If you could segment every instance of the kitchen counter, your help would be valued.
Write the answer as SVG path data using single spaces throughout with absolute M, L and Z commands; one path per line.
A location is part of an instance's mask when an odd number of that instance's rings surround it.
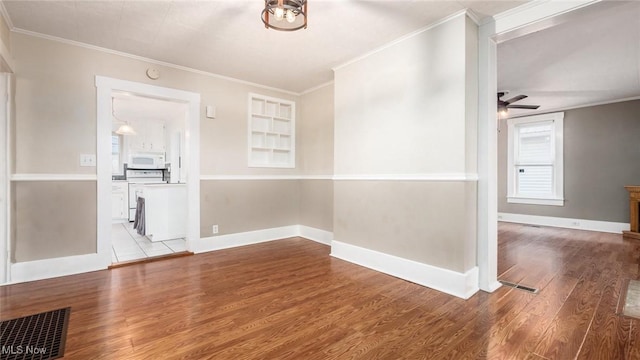
M 146 234 L 153 242 L 186 237 L 187 211 L 187 189 L 186 184 L 182 183 L 176 184 L 160 183 L 144 184 L 145 212 L 145 220 Z

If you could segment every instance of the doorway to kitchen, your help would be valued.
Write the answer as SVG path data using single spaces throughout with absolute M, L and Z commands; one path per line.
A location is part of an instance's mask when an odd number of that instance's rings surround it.
M 186 219 L 187 203 L 186 178 L 187 172 L 183 164 L 184 138 L 188 108 L 186 103 L 145 97 L 128 93 L 114 92 L 112 98 L 111 162 L 112 166 L 112 228 L 111 239 L 113 264 L 121 264 L 143 259 L 162 257 L 186 252 Z
M 119 263 L 134 260 L 137 252 L 138 259 L 184 251 L 190 251 L 199 237 L 199 140 L 200 94 L 105 77 L 97 76 L 97 167 L 98 183 L 97 246 L 100 259 L 106 264 Z M 131 200 L 127 176 L 140 179 L 148 176 L 155 181 L 140 181 L 134 184 L 134 196 Z M 174 120 L 170 123 L 159 118 L 159 112 L 169 113 L 168 108 L 175 108 Z M 123 124 L 142 136 L 133 138 L 124 131 L 119 131 Z M 139 208 L 150 217 L 140 214 L 137 222 L 129 222 L 130 214 L 135 215 Z M 129 247 L 120 251 L 120 258 L 113 245 Z M 133 225 L 138 225 L 144 234 L 139 234 Z M 176 223 L 181 224 L 182 231 L 176 231 Z M 154 114 L 148 109 L 162 109 Z M 141 198 L 142 204 L 137 206 Z

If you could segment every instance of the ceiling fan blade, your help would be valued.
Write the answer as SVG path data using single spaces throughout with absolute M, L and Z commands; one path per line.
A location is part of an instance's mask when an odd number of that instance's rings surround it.
M 529 97 L 525 95 L 519 95 L 507 100 L 503 100 L 507 103 L 513 103 L 517 101 L 519 101 L 523 99 Z
M 537 105 L 507 105 L 507 108 L 514 109 L 527 109 L 534 110 L 539 108 L 541 106 Z

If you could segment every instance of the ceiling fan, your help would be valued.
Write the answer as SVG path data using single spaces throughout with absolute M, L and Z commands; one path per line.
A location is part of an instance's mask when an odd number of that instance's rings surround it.
M 500 100 L 507 92 L 498 92 L 498 103 L 497 105 L 499 114 L 503 115 L 503 116 L 507 114 L 508 109 L 512 108 L 515 109 L 524 109 L 533 110 L 538 109 L 541 105 L 513 105 L 513 103 L 524 99 L 528 97 L 527 95 L 518 95 L 511 98 L 507 100 Z

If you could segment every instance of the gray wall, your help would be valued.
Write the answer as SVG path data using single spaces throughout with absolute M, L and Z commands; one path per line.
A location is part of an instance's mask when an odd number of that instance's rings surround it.
M 306 180 L 300 180 L 299 224 L 331 232 L 333 231 L 333 197 L 334 185 L 332 180 Z
M 201 181 L 201 229 L 200 233 L 202 238 L 212 236 L 212 225 L 219 225 L 219 235 L 266 229 L 298 224 L 299 186 L 299 180 L 218 180 L 216 181 Z
M 14 184 L 14 197 L 15 201 L 14 224 L 15 237 L 12 245 L 13 253 L 12 260 L 18 262 L 92 253 L 96 253 L 96 181 L 36 181 L 34 182 L 18 182 Z
M 507 186 L 507 129 L 505 121 L 501 122 L 498 153 L 499 153 L 498 212 L 629 223 L 628 194 L 624 185 L 640 185 L 640 100 L 631 101 L 569 110 L 565 111 L 564 124 L 564 185 L 565 203 L 563 207 L 519 204 L 510 204 L 506 202 Z
M 476 193 L 476 182 L 462 182 L 444 181 L 440 182 L 418 181 L 336 181 L 334 188 L 334 230 L 336 240 L 422 263 L 459 272 L 465 272 L 476 265 L 476 249 L 474 241 L 476 220 L 474 204 Z

